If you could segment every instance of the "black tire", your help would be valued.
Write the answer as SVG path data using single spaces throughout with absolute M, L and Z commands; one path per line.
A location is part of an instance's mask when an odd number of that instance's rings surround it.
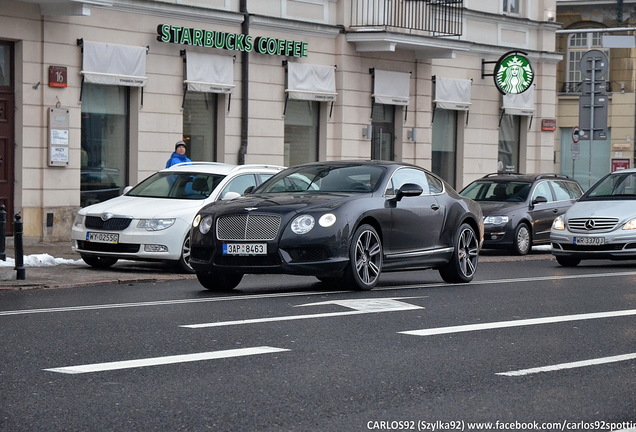
M 370 225 L 365 224 L 359 227 L 353 235 L 349 250 L 349 264 L 342 279 L 343 284 L 347 286 L 353 285 L 354 289 L 361 290 L 370 290 L 375 287 L 381 274 L 383 257 L 382 244 L 379 236 L 376 230 Z
M 578 265 L 581 261 L 581 259 L 580 258 L 564 256 L 555 256 L 555 257 L 557 261 L 561 266 L 568 267 L 574 267 Z
M 202 286 L 211 291 L 230 291 L 240 284 L 244 274 L 219 271 L 197 271 L 196 274 L 198 280 Z
M 473 278 L 478 264 L 479 242 L 474 230 L 469 224 L 465 223 L 458 228 L 454 241 L 454 250 L 450 261 L 445 265 L 439 268 L 440 275 L 445 282 L 450 283 L 465 283 L 470 282 Z
M 119 259 L 111 257 L 103 256 L 97 256 L 93 255 L 81 254 L 81 258 L 90 266 L 95 268 L 104 269 L 108 268 L 114 265 Z
M 511 247 L 511 252 L 515 255 L 521 256 L 526 255 L 529 253 L 532 247 L 532 236 L 530 228 L 527 223 L 520 223 L 516 228 L 514 233 L 513 244 Z
M 190 274 L 194 273 L 194 269 L 190 265 L 190 256 L 191 252 L 190 243 L 190 233 L 188 232 L 184 240 L 182 245 L 182 249 L 180 259 L 176 261 L 177 269 L 183 273 L 190 273 Z

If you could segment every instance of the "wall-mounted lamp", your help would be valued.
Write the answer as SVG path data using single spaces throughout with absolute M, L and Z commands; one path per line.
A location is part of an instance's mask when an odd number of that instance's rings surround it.
M 415 127 L 411 128 L 413 129 L 407 130 L 407 138 L 412 141 L 414 142 L 417 141 L 417 136 L 416 129 Z
M 362 129 L 362 137 L 365 138 L 370 139 L 372 136 L 372 127 L 373 126 L 369 125 L 363 128 Z
M 620 85 L 620 90 L 622 94 L 624 94 L 626 89 L 625 83 L 621 82 Z
M 556 15 L 555 11 L 551 10 L 546 10 L 545 13 L 545 17 L 546 21 L 550 22 L 554 22 L 556 19 Z

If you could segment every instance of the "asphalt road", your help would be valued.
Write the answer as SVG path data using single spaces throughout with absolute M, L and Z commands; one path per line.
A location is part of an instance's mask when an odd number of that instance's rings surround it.
M 465 285 L 446 285 L 435 271 L 386 274 L 378 288 L 369 292 L 337 291 L 311 278 L 284 276 L 246 276 L 235 292 L 227 294 L 208 293 L 193 279 L 149 283 L 109 284 L 53 289 L 0 292 L 0 431 L 301 431 L 476 430 L 627 430 L 636 427 L 636 263 L 620 264 L 601 261 L 587 262 L 576 268 L 562 268 L 548 255 L 535 259 L 480 263 L 477 280 Z

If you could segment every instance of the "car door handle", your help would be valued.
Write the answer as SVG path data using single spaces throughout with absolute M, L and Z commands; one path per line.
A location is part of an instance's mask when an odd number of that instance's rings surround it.
M 557 209 L 553 209 L 552 212 L 556 214 L 556 212 L 557 214 L 559 210 Z
M 432 204 L 431 207 L 431 209 L 436 211 L 439 210 L 440 206 L 437 204 Z

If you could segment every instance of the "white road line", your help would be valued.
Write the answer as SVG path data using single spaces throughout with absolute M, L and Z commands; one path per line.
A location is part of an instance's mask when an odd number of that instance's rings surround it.
M 248 324 L 309 319 L 376 313 L 423 309 L 423 307 L 399 301 L 398 298 L 375 298 L 370 299 L 336 300 L 298 305 L 295 307 L 302 307 L 328 305 L 333 304 L 354 309 L 354 311 L 350 311 L 300 315 L 260 318 L 218 322 L 183 325 L 179 327 L 194 329 Z M 405 300 L 419 297 L 404 297 Z
M 258 347 L 237 349 L 170 356 L 122 361 L 81 365 L 55 368 L 43 369 L 46 371 L 70 374 L 78 374 L 127 369 L 189 362 L 255 355 L 287 351 L 290 349 L 262 346 Z
M 627 354 L 581 361 L 552 365 L 541 367 L 518 370 L 498 373 L 495 375 L 510 376 L 522 376 L 544 372 L 548 372 L 569 369 L 585 367 L 596 365 L 618 362 L 632 360 L 636 359 L 636 353 Z
M 447 334 L 503 328 L 547 324 L 563 322 L 596 319 L 636 315 L 636 309 L 631 310 L 613 311 L 594 313 L 558 316 L 520 320 L 516 320 L 474 324 L 455 326 L 434 328 L 399 332 L 399 333 L 418 336 L 427 336 Z
M 0 311 L 0 316 L 25 315 L 31 314 L 65 312 L 141 307 L 149 307 L 182 304 L 248 300 L 283 297 L 298 297 L 314 295 L 337 294 L 355 292 L 352 290 L 343 290 L 339 291 L 311 291 L 268 294 L 251 294 L 200 299 L 183 299 L 129 303 L 74 306 L 64 307 Z M 551 276 L 493 280 L 473 281 L 469 285 L 481 285 L 517 283 L 534 283 L 541 281 L 614 277 L 635 276 L 635 271 L 624 272 L 593 274 L 583 274 L 560 276 Z M 441 287 L 450 286 L 446 283 L 432 283 L 382 287 L 378 287 L 373 291 L 389 291 L 413 289 Z

